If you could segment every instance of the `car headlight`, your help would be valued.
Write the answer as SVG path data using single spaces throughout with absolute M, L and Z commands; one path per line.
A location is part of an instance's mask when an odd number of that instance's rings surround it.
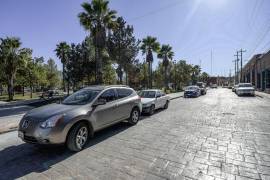
M 56 115 L 51 117 L 45 121 L 39 126 L 42 128 L 50 128 L 55 127 L 55 126 L 59 120 L 63 118 L 64 115 L 62 114 L 60 115 Z

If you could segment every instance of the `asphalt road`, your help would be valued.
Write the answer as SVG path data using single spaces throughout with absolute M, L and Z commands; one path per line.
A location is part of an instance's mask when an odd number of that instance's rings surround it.
M 190 99 L 179 98 L 171 102 L 168 109 L 159 111 L 150 117 L 145 116 L 136 126 L 130 126 L 125 123 L 121 123 L 97 133 L 85 150 L 78 153 L 72 153 L 62 147 L 38 147 L 24 143 L 17 137 L 17 133 L 13 132 L 0 135 L 0 179 L 12 179 L 16 178 L 31 179 L 151 179 L 204 179 L 208 180 L 217 179 L 270 179 L 270 100 L 258 97 L 238 97 L 228 89 L 210 89 L 207 95 Z

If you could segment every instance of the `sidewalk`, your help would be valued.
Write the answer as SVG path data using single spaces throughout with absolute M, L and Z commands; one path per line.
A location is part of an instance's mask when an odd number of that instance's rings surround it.
M 258 96 L 262 98 L 266 98 L 270 100 L 270 94 L 258 91 L 255 92 L 256 96 Z
M 3 108 L 16 106 L 27 105 L 38 102 L 42 101 L 44 100 L 42 100 L 38 98 L 38 99 L 23 100 L 17 101 L 8 102 L 0 101 L 0 108 Z
M 19 122 L 23 116 L 25 114 L 20 114 L 16 115 L 8 116 L 0 117 L 0 134 L 6 133 L 12 131 L 17 130 L 17 129 Z
M 178 98 L 183 97 L 184 93 L 185 92 L 180 92 L 176 93 L 172 93 L 167 95 L 170 96 L 170 100 L 172 100 Z

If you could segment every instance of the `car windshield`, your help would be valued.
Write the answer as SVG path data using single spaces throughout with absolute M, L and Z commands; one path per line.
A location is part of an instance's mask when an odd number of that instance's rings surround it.
M 69 105 L 83 105 L 89 103 L 98 95 L 100 91 L 96 90 L 84 89 L 79 91 L 78 91 L 66 98 L 62 103 L 62 104 Z
M 155 96 L 156 92 L 154 91 L 141 91 L 138 93 L 140 97 L 145 98 L 155 98 Z
M 252 87 L 252 84 L 239 84 L 239 87 Z

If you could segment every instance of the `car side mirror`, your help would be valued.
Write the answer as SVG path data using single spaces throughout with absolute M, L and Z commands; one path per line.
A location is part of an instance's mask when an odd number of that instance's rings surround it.
M 162 95 L 157 95 L 156 98 L 160 98 L 161 96 Z
M 104 99 L 99 99 L 95 101 L 92 106 L 95 107 L 102 105 L 105 105 L 106 104 L 106 100 Z

